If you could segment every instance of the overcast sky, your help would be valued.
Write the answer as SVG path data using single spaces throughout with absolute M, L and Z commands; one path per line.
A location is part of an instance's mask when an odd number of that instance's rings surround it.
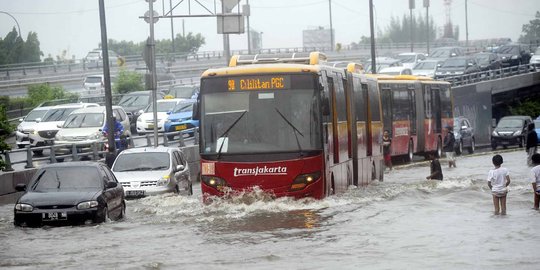
M 18 20 L 24 40 L 29 31 L 36 32 L 41 43 L 41 49 L 45 55 L 51 54 L 55 56 L 66 50 L 77 58 L 83 58 L 88 51 L 98 47 L 101 38 L 99 21 L 98 0 L 0 0 L 0 11 L 8 12 Z M 319 26 L 326 27 L 330 25 L 328 0 L 250 0 L 251 10 L 250 24 L 252 29 L 263 33 L 263 48 L 271 48 L 302 47 L 302 30 L 315 28 Z M 469 40 L 508 37 L 515 42 L 521 33 L 522 25 L 533 19 L 536 11 L 540 11 L 540 0 L 468 0 Z M 148 3 L 144 0 L 105 0 L 108 39 L 141 42 L 149 36 L 149 25 L 140 18 L 148 9 Z M 348 44 L 359 41 L 362 35 L 369 36 L 369 19 L 368 0 L 331 0 L 333 24 L 337 43 Z M 181 33 L 183 20 L 186 32 L 201 33 L 206 39 L 206 43 L 200 51 L 222 50 L 223 46 L 222 37 L 217 34 L 215 17 L 174 19 L 174 33 Z M 393 16 L 402 18 L 404 14 L 409 14 L 408 0 L 373 0 L 375 6 L 376 28 L 384 30 Z M 465 40 L 465 0 L 453 0 L 451 6 L 452 23 L 460 26 L 460 39 Z M 445 21 L 445 13 L 444 0 L 431 0 L 430 14 L 438 27 L 442 27 Z M 155 39 L 171 38 L 170 19 L 161 19 L 155 26 Z M 3 39 L 15 25 L 15 21 L 7 15 L 0 13 L 0 35 Z M 231 49 L 247 49 L 247 35 L 231 35 Z M 191 13 L 209 15 L 207 11 L 193 0 L 191 0 Z M 188 14 L 188 0 L 184 0 L 175 10 L 174 14 Z M 214 3 L 220 6 L 220 1 L 208 0 L 199 0 L 207 9 L 214 10 Z M 415 0 L 416 4 L 415 14 L 425 16 L 425 10 L 422 6 L 423 0 Z M 162 1 L 169 7 L 169 0 L 157 0 L 153 5 L 158 13 L 162 14 Z M 172 0 L 173 6 L 183 1 Z M 247 0 L 241 0 L 240 5 L 245 4 Z

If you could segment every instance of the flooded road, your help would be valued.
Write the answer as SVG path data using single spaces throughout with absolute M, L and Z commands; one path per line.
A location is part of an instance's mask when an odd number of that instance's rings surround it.
M 91 226 L 71 227 L 17 228 L 13 227 L 13 205 L 0 205 L 0 268 L 25 269 L 106 269 L 381 269 L 538 269 L 540 262 L 538 255 L 540 212 L 532 210 L 532 189 L 526 178 L 530 169 L 525 165 L 526 152 L 521 149 L 502 153 L 505 167 L 509 168 L 512 181 L 508 198 L 508 216 L 494 216 L 491 195 L 485 180 L 491 166 L 491 153 L 457 158 L 457 168 L 448 169 L 445 161 L 441 160 L 445 180 L 441 182 L 424 180 L 429 173 L 428 163 L 400 167 L 385 175 L 386 179 L 364 188 L 351 188 L 347 193 L 318 201 L 296 201 L 288 199 L 266 200 L 264 195 L 256 192 L 245 195 L 235 201 L 220 202 L 210 205 L 201 205 L 200 186 L 192 198 L 167 195 L 128 201 L 126 220 Z

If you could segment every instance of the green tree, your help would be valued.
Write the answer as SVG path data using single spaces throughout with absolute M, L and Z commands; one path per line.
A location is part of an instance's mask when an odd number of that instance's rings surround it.
M 67 92 L 60 86 L 52 86 L 47 83 L 32 85 L 28 87 L 28 96 L 31 101 L 33 106 L 37 106 L 45 101 L 53 100 L 58 99 L 75 99 L 79 96 L 76 94 Z
M 410 15 L 404 15 L 401 19 L 398 17 L 392 17 L 389 25 L 385 28 L 384 32 L 379 30 L 377 34 L 377 42 L 400 43 L 410 42 L 411 40 L 410 29 L 411 19 Z M 412 20 L 413 36 L 414 42 L 423 42 L 427 41 L 426 28 L 428 28 L 424 16 L 417 16 L 413 14 Z M 429 37 L 430 41 L 436 40 L 436 24 L 435 26 L 432 16 L 429 19 Z M 370 42 L 370 38 L 362 36 L 360 44 L 366 44 Z
M 519 42 L 526 43 L 528 43 L 532 41 L 536 41 L 536 42 L 540 40 L 540 11 L 537 11 L 533 20 L 529 21 L 529 24 L 524 24 L 522 27 L 522 34 L 519 39 Z
M 185 37 L 178 33 L 175 38 L 175 53 L 194 53 L 198 51 L 201 46 L 205 44 L 205 39 L 200 33 L 194 34 L 190 32 Z M 131 41 L 117 41 L 109 38 L 108 45 L 108 49 L 113 51 L 123 56 L 130 55 L 142 55 L 146 45 L 146 41 L 135 43 Z M 168 54 L 172 53 L 172 43 L 171 39 L 164 39 L 160 40 L 155 40 L 155 49 L 157 54 Z M 101 47 L 101 44 L 98 45 Z
M 117 77 L 117 80 L 113 87 L 113 93 L 123 94 L 136 91 L 140 91 L 144 90 L 144 86 L 142 81 L 143 77 L 142 75 L 136 72 L 132 71 L 128 71 L 124 69 L 121 69 Z
M 37 33 L 33 32 L 30 32 L 27 38 L 25 43 L 24 41 L 22 56 L 21 54 L 22 60 L 21 58 L 22 62 L 40 62 L 41 56 L 43 56 L 43 52 L 41 51 L 40 50 L 40 43 L 37 36 Z
M 0 65 L 20 63 L 33 62 L 39 62 L 40 58 L 43 54 L 40 50 L 39 46 L 40 44 L 36 33 L 32 32 L 29 33 L 26 42 L 21 38 L 14 27 L 13 30 L 7 34 L 5 38 L 0 40 Z
M 529 99 L 524 101 L 519 104 L 514 106 L 510 106 L 510 108 L 509 109 L 512 115 L 527 115 L 532 117 L 533 119 L 540 115 L 540 101 L 532 99 L 534 100 Z
M 8 121 L 6 112 L 4 104 L 0 104 L 0 153 L 4 153 L 6 150 L 10 150 L 11 148 L 6 142 L 6 138 L 14 129 L 13 127 Z M 0 170 L 2 170 L 5 168 L 5 164 L 2 158 L 0 156 Z

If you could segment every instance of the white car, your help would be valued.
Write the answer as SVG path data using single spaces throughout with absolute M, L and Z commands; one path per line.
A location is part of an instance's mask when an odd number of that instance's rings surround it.
M 540 68 L 540 47 L 538 47 L 530 59 L 530 64 L 535 66 L 537 69 Z
M 95 49 L 91 51 L 90 51 L 84 59 L 85 62 L 88 68 L 99 67 L 103 66 L 103 59 L 102 50 L 100 49 Z M 116 64 L 119 57 L 114 51 L 109 50 L 108 53 L 109 62 L 111 66 L 117 65 Z
M 400 67 L 390 67 L 382 68 L 378 73 L 378 74 L 393 75 L 412 75 L 412 71 L 411 69 L 407 67 L 402 66 Z
M 20 119 L 20 122 L 17 128 L 15 133 L 16 137 L 16 143 L 19 148 L 23 148 L 30 144 L 29 134 L 34 132 L 35 127 L 42 119 L 42 118 L 52 106 L 44 106 L 42 107 L 37 107 L 28 113 L 25 117 Z
M 186 99 L 163 99 L 161 100 L 157 100 L 157 126 L 158 132 L 164 132 L 164 125 L 165 121 L 176 105 L 180 103 Z M 154 120 L 153 113 L 152 104 L 149 104 L 143 112 L 138 116 L 136 125 L 137 133 L 140 134 L 152 133 L 154 129 Z
M 106 110 L 104 105 L 99 107 L 84 108 L 73 111 L 65 121 L 61 129 L 56 133 L 55 140 L 55 145 L 65 145 L 62 147 L 55 147 L 55 154 L 60 155 L 71 153 L 72 149 L 71 144 L 77 144 L 77 152 L 90 152 L 93 143 L 98 143 L 106 140 L 102 132 L 102 131 L 106 122 Z M 116 118 L 122 125 L 124 129 L 124 134 L 128 137 L 131 135 L 129 127 L 130 127 L 129 118 L 121 106 L 112 106 L 113 113 Z M 63 158 L 56 158 L 60 161 Z
M 170 192 L 183 193 L 187 195 L 193 195 L 192 183 L 188 163 L 183 153 L 180 149 L 160 146 L 156 147 L 133 148 L 122 151 L 117 157 L 111 169 L 124 190 L 126 197 L 140 197 Z
M 412 68 L 418 63 L 425 60 L 426 58 L 424 54 L 422 53 L 418 53 L 411 52 L 407 53 L 400 53 L 397 57 L 397 59 L 401 60 L 402 63 L 404 67 Z
M 435 75 L 435 71 L 437 68 L 438 64 L 442 63 L 442 61 L 438 60 L 425 60 L 415 65 L 412 70 L 413 75 L 420 76 L 424 76 L 433 78 Z
M 56 134 L 70 113 L 76 110 L 81 108 L 94 107 L 98 107 L 100 104 L 92 103 L 72 103 L 70 104 L 66 104 L 58 105 L 51 107 L 38 123 L 34 126 L 33 130 L 34 131 L 28 134 L 30 145 L 40 147 L 38 146 L 52 145 Z M 41 155 L 43 152 L 43 150 L 33 150 L 34 154 Z

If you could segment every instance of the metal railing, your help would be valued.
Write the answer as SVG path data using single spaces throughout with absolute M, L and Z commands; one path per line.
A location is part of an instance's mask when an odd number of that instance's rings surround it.
M 523 64 L 525 65 L 512 66 L 498 69 L 482 71 L 481 72 L 465 74 L 453 76 L 447 76 L 443 78 L 437 78 L 437 80 L 442 80 L 450 82 L 454 86 L 462 86 L 479 82 L 492 80 L 505 78 L 513 76 L 533 72 L 540 72 L 540 64 Z
M 47 161 L 51 163 L 61 162 L 68 158 L 74 161 L 85 159 L 96 161 L 102 161 L 108 151 L 105 150 L 106 141 L 101 140 L 90 143 L 86 142 L 77 142 L 70 144 L 55 144 L 46 146 L 34 147 L 27 145 L 25 148 L 6 151 L 2 154 L 5 162 L 5 167 L 3 171 L 14 171 L 13 165 L 18 164 L 25 164 L 24 168 L 34 168 L 34 162 L 39 161 Z M 158 138 L 163 138 L 158 145 L 169 146 L 175 146 L 182 147 L 186 146 L 186 139 L 183 135 L 193 132 L 193 137 L 194 145 L 198 145 L 198 127 L 181 131 L 162 133 L 158 133 Z M 147 134 L 143 136 L 134 136 L 128 137 L 128 141 L 129 147 L 145 147 L 152 146 L 154 134 Z M 11 158 L 14 154 L 26 152 L 26 158 L 18 161 L 12 161 Z M 70 149 L 70 154 L 56 155 L 58 148 Z M 33 152 L 42 152 L 47 149 L 50 153 L 48 157 L 40 156 L 35 156 Z M 144 138 L 145 144 L 135 146 L 134 140 Z

